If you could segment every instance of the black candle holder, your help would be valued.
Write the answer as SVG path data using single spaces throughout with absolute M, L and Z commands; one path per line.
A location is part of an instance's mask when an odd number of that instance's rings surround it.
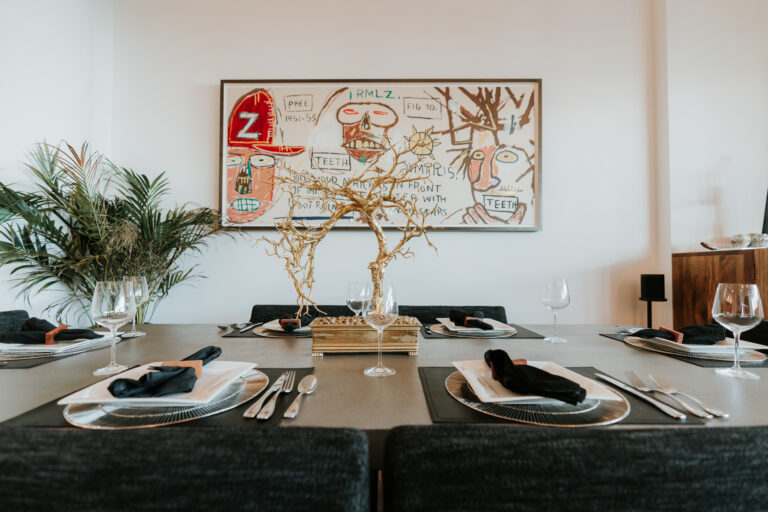
M 641 274 L 641 297 L 638 299 L 647 303 L 647 327 L 652 329 L 652 302 L 666 302 L 664 283 L 664 274 Z

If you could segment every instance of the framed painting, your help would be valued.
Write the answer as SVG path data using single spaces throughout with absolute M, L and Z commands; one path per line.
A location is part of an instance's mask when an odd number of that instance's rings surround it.
M 541 79 L 444 80 L 221 80 L 220 151 L 220 204 L 223 225 L 250 228 L 270 228 L 288 215 L 290 194 L 274 179 L 282 173 L 308 171 L 333 183 L 342 183 L 386 161 L 392 151 L 408 150 L 415 166 L 412 172 L 429 177 L 429 182 L 406 183 L 397 191 L 432 212 L 428 223 L 445 229 L 533 231 L 541 229 Z M 329 217 L 321 202 L 304 195 L 292 217 L 311 223 Z M 338 223 L 337 227 L 361 227 L 360 219 L 349 217 Z M 382 224 L 393 229 L 402 226 L 401 218 L 387 218 Z

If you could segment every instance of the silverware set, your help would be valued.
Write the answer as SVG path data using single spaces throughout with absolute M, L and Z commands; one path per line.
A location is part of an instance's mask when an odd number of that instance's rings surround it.
M 259 326 L 265 322 L 248 322 L 246 323 L 237 323 L 222 325 L 216 325 L 221 330 L 225 330 L 229 332 L 238 331 L 236 332 L 242 333 Z
M 253 403 L 243 414 L 243 418 L 256 418 L 262 420 L 266 420 L 272 417 L 274 413 L 279 395 L 289 393 L 293 390 L 295 382 L 296 372 L 292 370 L 285 372 L 276 379 L 272 386 Z M 307 375 L 301 381 L 297 389 L 299 393 L 283 415 L 284 418 L 295 418 L 298 413 L 301 399 L 304 395 L 310 394 L 315 391 L 317 384 L 317 378 L 313 375 Z
M 710 419 L 714 417 L 727 418 L 730 414 L 705 404 L 697 398 L 679 391 L 671 384 L 662 377 L 657 375 L 649 375 L 654 386 L 649 386 L 632 371 L 625 371 L 626 376 L 629 380 L 629 384 L 609 376 L 601 374 L 596 375 L 599 379 L 610 383 L 632 395 L 649 403 L 671 417 L 681 420 L 686 419 L 686 414 L 674 407 L 653 398 L 651 394 L 658 393 L 665 396 L 674 402 L 677 406 L 690 414 L 701 418 Z M 685 398 L 696 406 L 695 407 L 680 398 Z

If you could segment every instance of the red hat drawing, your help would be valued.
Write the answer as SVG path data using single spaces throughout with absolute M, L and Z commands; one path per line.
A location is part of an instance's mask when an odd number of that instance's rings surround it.
M 277 155 L 296 155 L 302 153 L 305 147 L 273 145 L 276 120 L 274 100 L 266 90 L 258 89 L 248 93 L 238 100 L 231 113 L 228 125 L 228 143 L 230 147 L 250 148 Z

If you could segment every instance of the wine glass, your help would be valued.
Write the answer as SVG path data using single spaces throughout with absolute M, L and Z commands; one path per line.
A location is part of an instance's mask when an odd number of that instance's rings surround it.
M 117 328 L 128 322 L 135 313 L 136 308 L 132 284 L 127 281 L 103 281 L 97 283 L 92 300 L 90 313 L 94 321 L 101 325 L 110 329 L 111 335 L 111 361 L 108 365 L 93 372 L 96 376 L 110 375 L 124 371 L 127 367 L 122 365 L 118 365 L 116 361 L 116 348 Z
M 720 283 L 717 288 L 712 308 L 713 319 L 727 329 L 733 332 L 734 338 L 734 365 L 730 368 L 722 368 L 715 370 L 718 374 L 741 379 L 759 379 L 759 376 L 741 368 L 739 360 L 739 343 L 741 333 L 751 329 L 759 324 L 764 317 L 761 299 L 757 285 L 753 284 L 736 284 Z
M 370 283 L 364 282 L 350 282 L 347 288 L 346 303 L 348 308 L 355 313 L 355 316 L 360 316 L 366 301 L 370 300 L 371 292 Z
M 376 301 L 374 297 L 370 297 L 365 303 L 363 310 L 363 316 L 365 320 L 369 325 L 377 330 L 378 340 L 378 359 L 377 364 L 364 370 L 364 375 L 375 377 L 384 377 L 394 375 L 397 371 L 383 366 L 382 359 L 382 339 L 384 329 L 394 323 L 398 316 L 398 307 L 393 288 L 389 285 L 383 285 L 380 295 Z
M 545 288 L 542 302 L 554 315 L 554 336 L 546 338 L 544 341 L 552 343 L 566 343 L 568 339 L 558 337 L 558 319 L 557 314 L 558 310 L 562 309 L 569 305 L 570 299 L 567 282 L 565 278 L 554 278 L 549 280 Z
M 136 312 L 132 319 L 132 327 L 131 331 L 122 335 L 122 337 L 129 338 L 145 336 L 147 333 L 136 330 L 136 323 L 139 307 L 148 301 L 149 297 L 149 293 L 146 278 L 143 276 L 124 276 L 123 280 L 132 283 Z

